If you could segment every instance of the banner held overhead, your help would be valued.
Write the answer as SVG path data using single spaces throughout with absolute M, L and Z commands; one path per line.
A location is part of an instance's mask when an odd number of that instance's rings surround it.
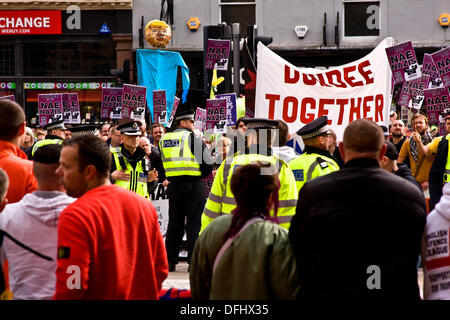
M 336 133 L 338 140 L 342 140 L 344 130 L 349 123 L 360 118 L 368 118 L 381 125 L 388 125 L 389 119 L 391 84 L 392 73 L 386 56 L 385 49 L 393 44 L 393 38 L 386 38 L 370 53 L 364 57 L 351 63 L 325 70 L 320 70 L 308 68 L 302 69 L 296 67 L 280 57 L 261 43 L 258 44 L 258 62 L 255 111 L 255 117 L 259 117 L 271 119 L 281 119 L 287 123 L 290 133 L 295 132 L 306 124 L 323 115 L 328 115 L 328 124 Z

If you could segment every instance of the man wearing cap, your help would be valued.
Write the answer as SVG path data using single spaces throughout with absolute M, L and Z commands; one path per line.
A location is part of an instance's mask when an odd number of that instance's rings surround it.
M 38 141 L 35 143 L 32 149 L 31 156 L 33 157 L 36 150 L 40 147 L 44 145 L 57 143 L 62 144 L 62 143 L 65 138 L 65 132 L 67 129 L 64 125 L 63 120 L 58 120 L 60 121 L 55 121 L 46 125 L 45 130 L 47 131 L 47 135 L 45 136 L 44 140 Z
M 302 139 L 305 145 L 304 152 L 298 157 L 289 162 L 289 168 L 293 171 L 296 181 L 297 192 L 299 192 L 305 183 L 317 177 L 339 170 L 339 166 L 328 151 L 330 142 L 328 137 L 329 131 L 327 124 L 328 119 L 327 116 L 321 116 L 298 130 L 297 133 Z
M 119 150 L 112 151 L 112 157 L 111 178 L 115 184 L 125 189 L 131 190 L 144 197 L 149 199 L 149 195 L 157 186 L 157 179 L 158 175 L 156 169 L 152 170 L 150 161 L 143 149 L 139 148 L 139 139 L 141 132 L 139 128 L 141 125 L 141 121 L 129 121 L 118 126 L 117 128 L 121 133 L 122 143 Z
M 57 247 L 57 226 L 60 213 L 76 199 L 66 195 L 64 186 L 55 172 L 59 165 L 59 158 L 62 145 L 58 143 L 41 146 L 35 152 L 33 162 L 33 171 L 38 183 L 38 190 L 25 195 L 20 202 L 8 205 L 0 215 L 0 229 L 7 232 L 10 236 L 43 255 L 54 260 L 47 261 L 7 238 L 4 239 L 2 250 L 8 259 L 9 263 L 10 287 L 14 300 L 50 300 L 55 292 Z
M 273 140 L 277 137 L 275 133 L 278 126 L 278 121 L 274 120 L 255 118 L 247 118 L 243 120 L 247 128 L 246 132 L 247 140 L 247 149 L 245 154 L 239 154 L 233 157 L 229 157 L 221 164 L 216 173 L 213 183 L 202 217 L 202 230 L 204 230 L 214 219 L 223 214 L 231 214 L 236 207 L 235 199 L 231 191 L 230 181 L 235 169 L 239 166 L 261 161 L 270 163 L 278 168 L 279 174 L 280 187 L 278 197 L 279 203 L 277 215 L 278 223 L 288 230 L 291 218 L 295 213 L 295 209 L 298 193 L 295 186 L 295 179 L 292 172 L 284 161 L 272 154 L 271 146 Z M 240 151 L 245 149 L 238 145 Z M 271 214 L 275 213 L 272 209 Z
M 413 177 L 410 169 L 403 163 L 397 163 L 398 152 L 394 144 L 390 141 L 386 141 L 385 143 L 387 147 L 386 152 L 382 159 L 380 161 L 380 167 L 385 170 L 405 179 L 411 182 L 418 187 L 418 188 L 422 193 L 422 189 L 419 183 Z
M 175 271 L 186 221 L 187 248 L 188 254 L 187 260 L 189 264 L 195 243 L 199 233 L 201 224 L 201 215 L 206 201 L 205 190 L 202 180 L 212 172 L 214 161 L 211 157 L 209 151 L 201 138 L 194 135 L 194 111 L 187 111 L 178 114 L 175 118 L 175 125 L 177 129 L 164 135 L 159 142 L 159 146 L 162 160 L 167 179 L 170 183 L 167 188 L 167 193 L 169 200 L 169 219 L 166 237 L 166 244 L 169 267 L 169 271 Z

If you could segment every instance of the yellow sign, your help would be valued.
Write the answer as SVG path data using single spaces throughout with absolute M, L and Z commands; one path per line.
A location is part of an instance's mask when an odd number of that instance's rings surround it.
M 438 20 L 441 26 L 441 27 L 446 28 L 449 26 L 450 22 L 450 14 L 446 13 L 442 13 L 444 14 L 441 14 Z
M 187 24 L 190 30 L 196 31 L 199 27 L 200 25 L 200 19 L 199 21 L 198 17 L 192 17 L 188 20 Z

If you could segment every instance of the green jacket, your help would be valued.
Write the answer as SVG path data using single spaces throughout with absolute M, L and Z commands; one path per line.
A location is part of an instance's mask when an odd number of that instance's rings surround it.
M 276 224 L 269 221 L 257 222 L 251 225 L 237 237 L 222 257 L 213 276 L 212 271 L 215 258 L 221 247 L 225 241 L 224 236 L 231 223 L 232 215 L 223 215 L 211 222 L 208 226 L 199 236 L 195 245 L 191 261 L 190 282 L 192 298 L 203 300 L 255 300 L 278 299 L 282 300 L 295 299 L 299 288 L 296 267 L 296 262 L 292 247 L 288 237 L 288 231 Z

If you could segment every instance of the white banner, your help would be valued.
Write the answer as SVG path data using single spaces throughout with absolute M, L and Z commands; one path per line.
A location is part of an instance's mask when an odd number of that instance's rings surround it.
M 270 50 L 259 41 L 258 46 L 258 62 L 255 113 L 256 118 L 281 119 L 287 123 L 290 133 L 294 133 L 306 124 L 323 115 L 328 115 L 328 125 L 336 132 L 337 138 L 340 142 L 346 126 L 352 121 L 362 118 L 369 118 L 379 124 L 388 126 L 391 101 L 391 71 L 385 49 L 393 44 L 393 38 L 386 38 L 368 55 L 356 61 L 340 66 L 322 70 L 308 68 L 300 69 L 291 64 Z

